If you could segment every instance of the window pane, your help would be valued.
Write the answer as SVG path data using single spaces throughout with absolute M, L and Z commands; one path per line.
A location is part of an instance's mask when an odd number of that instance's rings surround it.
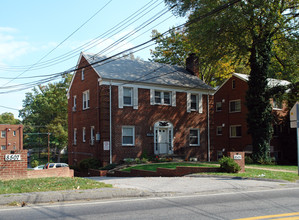
M 161 102 L 161 92 L 157 91 L 155 91 L 155 103 L 160 104 Z
M 123 136 L 133 136 L 133 128 L 123 128 Z
M 133 144 L 133 137 L 131 136 L 123 136 L 123 144 Z
M 222 103 L 220 102 L 216 102 L 216 111 L 221 111 L 222 109 Z
M 171 104 L 170 101 L 170 92 L 164 92 L 164 104 Z
M 194 129 L 190 129 L 190 145 L 198 145 L 199 143 L 199 139 L 198 134 L 199 134 L 198 130 Z
M 197 102 L 197 96 L 195 95 L 191 95 L 191 109 L 193 110 L 197 110 L 197 105 L 198 107 Z

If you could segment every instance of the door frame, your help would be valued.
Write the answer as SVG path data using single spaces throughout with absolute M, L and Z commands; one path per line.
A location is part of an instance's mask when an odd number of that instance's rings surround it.
M 168 142 L 168 146 L 167 148 L 166 155 L 172 155 L 173 153 L 173 124 L 167 121 L 159 121 L 154 124 L 154 154 L 157 155 L 161 155 L 158 141 L 159 139 L 158 137 L 159 133 L 159 129 L 166 129 Z

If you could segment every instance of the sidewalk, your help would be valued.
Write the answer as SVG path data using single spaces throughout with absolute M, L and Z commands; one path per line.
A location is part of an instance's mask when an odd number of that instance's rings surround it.
M 231 192 L 265 190 L 285 188 L 290 188 L 294 187 L 299 188 L 299 184 L 283 181 L 251 180 L 227 177 L 211 177 L 195 176 L 189 175 L 191 176 L 179 177 L 149 177 L 145 178 L 139 177 L 122 178 L 116 177 L 89 177 L 92 179 L 110 184 L 112 184 L 114 188 L 108 188 L 85 190 L 56 191 L 13 194 L 6 194 L 0 195 L 0 205 L 6 205 L 11 203 L 26 204 L 48 203 L 72 201 L 84 200 L 88 201 L 90 200 L 113 199 L 139 197 L 156 197 L 175 196 L 201 194 L 199 195 L 207 194 Z

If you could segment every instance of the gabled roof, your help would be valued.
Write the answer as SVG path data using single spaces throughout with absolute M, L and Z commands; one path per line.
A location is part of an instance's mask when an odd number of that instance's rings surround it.
M 268 86 L 271 88 L 277 86 L 285 86 L 291 84 L 289 81 L 276 79 L 272 78 L 268 78 Z M 245 74 L 235 73 L 232 75 L 235 76 L 245 81 L 248 81 L 249 79 L 249 75 Z
M 272 88 L 276 86 L 285 86 L 291 84 L 289 81 L 276 79 L 272 78 L 268 78 L 267 81 L 268 79 L 268 85 L 271 89 Z M 248 82 L 249 78 L 249 75 L 245 74 L 237 73 L 233 73 L 232 76 L 234 76 L 246 82 Z M 217 89 L 216 92 L 228 81 L 231 77 L 229 79 L 225 80 L 225 82 L 220 85 Z
M 95 55 L 93 54 L 81 53 L 78 64 L 83 56 L 93 68 L 101 79 L 101 80 L 106 81 L 121 81 L 133 83 L 142 83 L 159 85 L 168 86 L 175 86 L 214 91 L 212 87 L 206 84 L 201 80 L 197 77 L 191 74 L 183 68 L 176 66 L 165 64 L 140 60 L 136 59 L 120 58 L 109 59 L 108 61 L 102 62 L 98 62 L 108 57 Z M 100 63 L 94 64 L 96 62 Z

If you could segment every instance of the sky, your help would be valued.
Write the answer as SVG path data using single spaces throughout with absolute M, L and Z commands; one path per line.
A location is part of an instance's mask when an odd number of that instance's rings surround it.
M 46 75 L 63 72 L 76 66 L 80 52 L 97 53 L 109 56 L 138 45 L 151 39 L 151 31 L 156 28 L 161 34 L 172 27 L 184 24 L 185 19 L 175 17 L 166 7 L 163 0 L 87 0 L 83 1 L 75 0 L 54 0 L 48 1 L 28 0 L 1 1 L 0 26 L 0 113 L 11 112 L 18 119 L 18 110 L 22 109 L 23 102 L 26 93 L 31 92 L 34 86 L 30 84 L 24 88 L 24 83 L 32 83 L 38 80 L 45 79 Z M 147 61 L 150 57 L 150 51 L 154 46 L 135 52 L 134 56 Z M 124 40 L 119 44 L 115 45 L 120 39 Z M 106 48 L 114 43 L 112 47 Z

